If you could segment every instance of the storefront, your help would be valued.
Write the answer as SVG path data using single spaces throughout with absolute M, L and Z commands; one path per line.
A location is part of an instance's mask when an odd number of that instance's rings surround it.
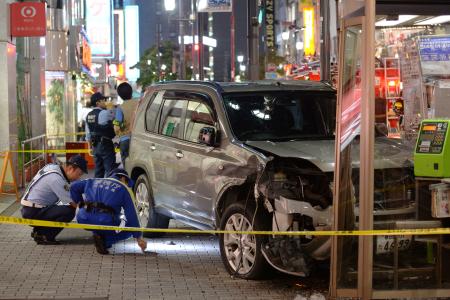
M 441 184 L 442 177 L 431 174 L 416 176 L 414 157 L 416 141 L 421 129 L 420 122 L 424 119 L 450 119 L 450 86 L 447 81 L 450 77 L 450 8 L 447 1 L 404 1 L 346 0 L 340 2 L 339 10 L 341 23 L 340 46 L 338 111 L 335 177 L 334 229 L 343 230 L 406 229 L 431 229 L 449 226 L 449 215 L 436 212 L 434 184 Z M 449 267 L 449 237 L 444 235 L 421 235 L 406 234 L 397 236 L 383 236 L 337 237 L 333 239 L 331 292 L 333 298 L 359 297 L 364 299 L 449 297 L 450 293 L 450 276 L 445 272 Z M 443 121 L 439 128 L 447 128 Z M 437 163 L 433 168 L 440 168 Z

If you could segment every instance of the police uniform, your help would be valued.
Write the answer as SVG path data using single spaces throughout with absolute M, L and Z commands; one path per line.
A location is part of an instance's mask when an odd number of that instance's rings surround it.
M 115 134 L 112 122 L 114 115 L 113 111 L 96 107 L 90 112 L 89 112 L 86 118 L 86 136 L 93 146 L 93 150 L 95 165 L 95 178 L 102 178 L 115 167 L 115 159 L 116 161 L 114 145 L 112 139 L 114 138 Z
M 71 202 L 69 190 L 69 180 L 66 175 L 63 168 L 59 165 L 55 164 L 49 164 L 40 170 L 36 176 L 32 179 L 21 200 L 22 207 L 21 211 L 23 218 L 32 219 L 54 221 L 65 222 L 69 222 L 75 217 L 75 209 L 68 204 Z M 32 236 L 38 244 L 44 244 L 50 242 L 55 242 L 55 237 L 61 232 L 63 228 L 40 227 L 34 227 Z
M 107 225 L 118 226 L 121 224 L 121 214 L 122 208 L 124 213 L 127 227 L 140 227 L 139 219 L 136 213 L 136 209 L 132 199 L 132 191 L 122 182 L 113 176 L 109 178 L 96 178 L 79 181 L 72 184 L 70 190 L 70 194 L 73 201 L 79 204 L 79 210 L 77 214 L 77 222 L 83 224 Z M 116 242 L 132 237 L 138 238 L 142 237 L 142 232 L 133 232 L 99 231 L 93 230 L 94 238 L 99 235 L 104 240 L 106 248 L 110 248 Z

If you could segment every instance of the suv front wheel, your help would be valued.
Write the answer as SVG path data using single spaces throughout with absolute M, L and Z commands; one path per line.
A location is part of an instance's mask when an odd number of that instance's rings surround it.
M 136 182 L 134 192 L 135 192 L 137 213 L 141 226 L 147 228 L 153 228 L 166 229 L 169 227 L 169 223 L 170 219 L 167 217 L 157 213 L 154 208 L 154 200 L 150 183 L 146 175 L 142 173 L 138 178 Z M 144 232 L 142 236 L 152 238 L 164 236 L 164 232 Z
M 222 260 L 227 270 L 230 274 L 243 279 L 258 279 L 264 276 L 269 266 L 261 251 L 261 247 L 265 237 L 262 235 L 244 234 L 226 233 L 220 235 L 220 249 Z M 259 230 L 268 230 L 267 222 L 264 218 L 263 214 L 257 213 L 255 217 L 255 208 L 245 207 L 244 203 L 236 203 L 229 206 L 225 211 L 221 219 L 220 229 L 230 231 L 246 231 Z M 255 222 L 252 224 L 252 219 Z

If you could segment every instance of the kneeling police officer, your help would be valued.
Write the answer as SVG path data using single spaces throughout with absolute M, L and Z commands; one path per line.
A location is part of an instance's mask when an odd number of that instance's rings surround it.
M 21 200 L 22 207 L 21 211 L 23 218 L 52 221 L 69 222 L 75 217 L 76 206 L 70 198 L 69 189 L 70 182 L 77 180 L 85 173 L 87 173 L 87 162 L 81 155 L 75 155 L 70 158 L 64 166 L 56 164 L 49 164 L 43 167 L 36 175 L 29 184 Z M 46 245 L 54 245 L 60 243 L 54 239 L 64 228 L 40 227 L 34 227 L 31 235 L 37 244 Z
M 107 178 L 96 178 L 79 181 L 71 185 L 70 192 L 71 198 L 79 205 L 79 211 L 77 215 L 77 222 L 83 224 L 106 225 L 119 226 L 121 223 L 121 212 L 123 208 L 127 227 L 140 227 L 139 221 L 133 201 L 132 192 L 128 187 L 132 185 L 132 181 L 126 171 L 122 169 L 113 169 L 107 176 Z M 100 230 L 93 230 L 94 241 L 97 252 L 101 254 L 109 254 L 108 249 L 115 243 L 133 236 L 143 252 L 147 248 L 147 242 L 142 237 L 142 232 L 129 232 L 123 231 L 119 232 Z

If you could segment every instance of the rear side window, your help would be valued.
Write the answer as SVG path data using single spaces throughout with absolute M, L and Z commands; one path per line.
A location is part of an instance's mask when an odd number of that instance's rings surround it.
M 159 113 L 162 101 L 162 98 L 163 92 L 159 92 L 151 101 L 150 105 L 147 108 L 145 118 L 146 126 L 146 130 L 152 132 L 156 132 L 157 128 L 156 126 L 157 122 L 158 113 Z
M 180 130 L 182 113 L 187 101 L 171 99 L 165 99 L 161 116 L 160 129 L 159 133 L 167 136 L 174 137 L 178 137 L 179 131 Z

